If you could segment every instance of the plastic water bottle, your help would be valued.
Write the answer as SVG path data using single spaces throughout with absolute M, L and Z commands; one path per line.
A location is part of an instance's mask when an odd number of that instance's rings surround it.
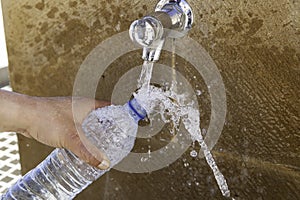
M 109 170 L 100 170 L 89 165 L 82 161 L 71 152 L 65 149 L 61 149 L 57 148 L 41 163 L 35 168 L 26 174 L 13 185 L 1 198 L 1 200 L 20 199 L 24 200 L 55 199 L 72 199 L 90 184 L 102 175 Z M 139 104 L 136 99 L 132 99 L 123 106 L 111 106 L 100 108 L 91 112 L 83 122 L 82 127 L 87 138 L 96 146 L 100 149 L 105 152 L 111 163 L 110 167 L 112 167 L 121 161 L 125 157 L 126 157 L 133 148 L 138 126 L 137 122 L 146 117 L 146 112 Z

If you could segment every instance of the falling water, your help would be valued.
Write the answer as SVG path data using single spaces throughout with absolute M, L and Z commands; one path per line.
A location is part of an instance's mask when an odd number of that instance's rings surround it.
M 181 119 L 186 129 L 190 134 L 194 143 L 196 140 L 200 145 L 204 153 L 205 158 L 208 164 L 212 170 L 220 190 L 221 190 L 223 196 L 230 197 L 230 192 L 226 180 L 216 164 L 216 163 L 202 136 L 200 126 L 200 114 L 198 110 L 193 107 L 195 102 L 188 102 L 187 95 L 183 94 L 177 94 L 175 90 L 176 86 L 176 82 L 173 83 L 169 90 L 165 90 L 150 85 L 150 82 L 152 73 L 153 63 L 145 61 L 143 67 L 138 84 L 139 89 L 134 95 L 140 104 L 146 109 L 147 113 L 151 113 L 160 114 L 162 120 L 166 123 L 172 122 L 176 126 L 174 127 L 179 127 L 180 121 Z M 195 157 L 199 154 L 194 150 L 191 152 L 191 156 Z M 166 113 L 166 109 L 168 112 Z
M 172 40 L 172 53 L 171 51 L 172 55 L 172 60 L 171 58 L 172 62 L 172 66 L 171 64 L 172 68 L 172 80 L 175 81 L 176 81 L 177 78 L 176 73 L 176 43 L 175 45 L 176 40 L 174 37 Z M 175 93 L 177 90 L 177 89 L 178 88 L 174 88 Z M 176 87 L 176 85 L 174 86 Z
M 154 63 L 149 61 L 144 61 L 142 69 L 138 82 L 138 88 L 142 88 L 147 91 L 150 91 L 150 82 L 152 74 L 153 67 Z
M 223 196 L 228 197 L 230 197 L 230 193 L 226 180 L 223 175 L 220 171 L 215 161 L 202 136 L 200 128 L 200 121 L 199 117 L 200 115 L 199 111 L 194 109 L 186 108 L 185 114 L 189 116 L 183 119 L 183 121 L 185 127 L 191 135 L 192 136 L 192 140 L 195 141 L 199 142 L 200 146 L 204 153 L 205 158 L 208 164 L 212 170 L 215 178 Z

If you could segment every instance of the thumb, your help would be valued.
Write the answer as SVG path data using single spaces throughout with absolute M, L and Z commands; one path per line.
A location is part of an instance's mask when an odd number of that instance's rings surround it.
M 112 103 L 108 101 L 105 101 L 95 100 L 95 108 L 99 108 L 111 105 Z
M 92 166 L 93 166 L 102 170 L 105 170 L 109 168 L 110 164 L 110 162 L 106 155 L 95 147 L 89 146 L 89 151 L 83 143 L 78 135 L 76 135 L 66 143 L 66 148 L 72 151 L 78 158 Z M 94 156 L 95 154 L 96 156 L 96 157 Z

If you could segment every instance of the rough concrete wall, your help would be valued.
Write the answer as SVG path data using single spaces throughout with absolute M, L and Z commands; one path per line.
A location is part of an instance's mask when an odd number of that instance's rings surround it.
M 228 179 L 228 183 L 235 199 L 298 199 L 300 195 L 300 156 L 299 143 L 300 133 L 299 104 L 300 74 L 300 27 L 299 2 L 290 0 L 248 1 L 195 0 L 190 2 L 195 14 L 195 24 L 189 35 L 206 49 L 216 63 L 225 84 L 228 110 L 225 125 L 221 136 L 214 150 L 220 169 Z M 152 11 L 156 1 L 114 0 L 110 2 L 100 0 L 62 1 L 17 1 L 2 0 L 9 58 L 10 77 L 13 89 L 18 92 L 39 96 L 71 95 L 75 76 L 80 65 L 91 50 L 100 42 L 116 33 L 127 30 L 132 21 Z M 198 198 L 209 199 L 222 199 L 211 172 L 203 159 L 191 159 L 187 153 L 169 167 L 149 174 L 128 174 L 113 170 L 79 195 L 76 199 L 194 199 Z M 19 137 L 23 173 L 31 169 L 49 153 L 50 149 L 26 138 Z M 112 69 L 107 71 L 97 92 L 99 98 L 109 100 L 113 85 L 126 69 L 117 69 L 118 63 L 136 66 L 142 61 L 131 55 L 131 59 L 120 59 L 113 64 Z M 170 55 L 163 55 L 162 63 L 169 63 Z M 189 167 L 183 166 L 183 159 L 190 163 Z M 193 72 L 185 71 L 186 76 Z

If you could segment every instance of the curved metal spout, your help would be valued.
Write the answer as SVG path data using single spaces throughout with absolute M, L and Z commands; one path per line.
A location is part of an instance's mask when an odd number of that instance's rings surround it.
M 182 37 L 190 30 L 193 22 L 193 14 L 191 9 L 187 2 L 183 0 L 171 1 L 173 0 L 161 0 L 157 5 L 154 12 L 146 16 L 141 19 L 135 21 L 131 24 L 129 32 L 132 41 L 142 46 L 143 48 L 143 53 L 142 57 L 144 60 L 154 62 L 159 60 L 160 55 L 164 42 L 167 37 L 173 38 L 177 38 Z

